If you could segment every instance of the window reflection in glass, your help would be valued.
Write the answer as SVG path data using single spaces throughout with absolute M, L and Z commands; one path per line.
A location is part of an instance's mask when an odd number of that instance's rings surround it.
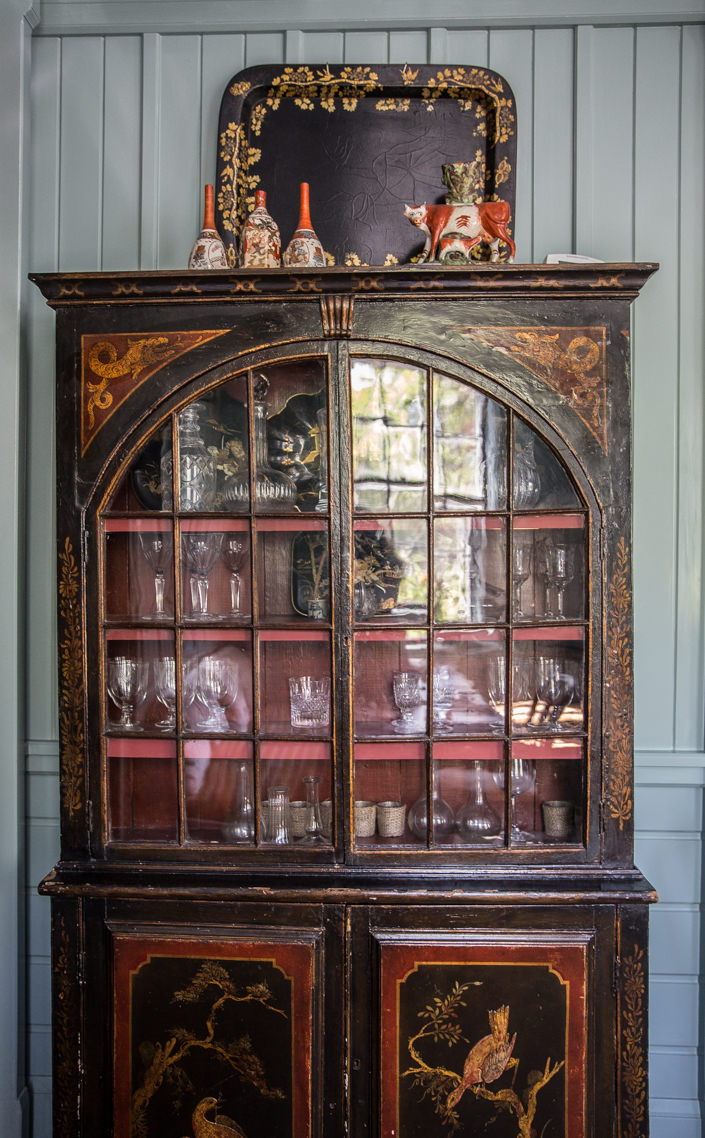
M 506 505 L 506 412 L 499 404 L 457 380 L 437 374 L 434 378 L 434 505 L 436 510 L 503 509 Z
M 424 370 L 390 361 L 370 359 L 355 359 L 351 366 L 355 506 L 358 510 L 405 512 L 425 510 L 427 501 L 427 411 L 426 374 Z

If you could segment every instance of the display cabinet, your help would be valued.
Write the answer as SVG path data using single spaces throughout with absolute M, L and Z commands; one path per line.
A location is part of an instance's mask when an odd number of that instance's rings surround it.
M 53 896 L 55 1133 L 63 1138 L 104 1133 L 120 1138 L 338 1137 L 487 1133 L 495 1138 L 647 1136 L 646 928 L 652 889 L 633 865 L 632 686 L 630 539 L 629 307 L 654 265 L 600 265 L 40 275 L 34 278 L 57 315 L 58 571 L 62 852 L 41 890 Z

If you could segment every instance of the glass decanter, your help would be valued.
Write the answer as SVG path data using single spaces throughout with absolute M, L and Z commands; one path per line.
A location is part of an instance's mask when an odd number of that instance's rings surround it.
M 178 486 L 178 509 L 189 512 L 212 510 L 215 504 L 217 471 L 215 458 L 208 450 L 201 436 L 198 407 L 196 403 L 192 403 L 181 411 L 178 418 L 179 471 Z M 172 488 L 173 460 L 170 446 L 162 455 L 161 464 L 162 506 L 166 509 L 172 509 Z
M 437 841 L 447 839 L 452 835 L 455 825 L 454 813 L 450 805 L 438 795 L 434 794 L 432 801 L 433 838 Z M 417 838 L 425 841 L 428 835 L 428 813 L 426 796 L 422 795 L 411 807 L 408 817 L 408 824 L 411 831 Z
M 302 840 L 302 844 L 321 844 L 326 842 L 323 830 L 320 808 L 319 791 L 321 776 L 304 776 L 302 780 L 306 789 L 306 807 L 305 834 Z
M 235 806 L 231 817 L 223 823 L 222 834 L 225 841 L 232 844 L 244 844 L 251 843 L 254 839 L 254 809 L 251 785 L 250 771 L 248 763 L 243 761 L 239 765 Z
M 487 801 L 484 786 L 484 773 L 482 765 L 479 761 L 474 761 L 471 766 L 471 781 L 467 800 L 456 814 L 456 826 L 462 842 L 474 844 L 499 836 L 501 830 L 501 821 L 499 815 Z

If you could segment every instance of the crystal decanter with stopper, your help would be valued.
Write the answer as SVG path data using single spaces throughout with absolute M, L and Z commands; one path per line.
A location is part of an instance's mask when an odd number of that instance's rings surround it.
M 198 406 L 193 402 L 182 410 L 178 417 L 179 463 L 178 494 L 178 508 L 182 511 L 206 511 L 214 508 L 216 495 L 216 480 L 217 474 L 215 457 L 209 452 L 201 437 Z M 162 509 L 172 509 L 172 480 L 173 462 L 171 446 L 162 452 L 161 465 Z
M 484 785 L 484 773 L 480 761 L 474 761 L 471 766 L 471 779 L 469 793 L 466 801 L 456 814 L 456 826 L 462 842 L 473 844 L 497 837 L 501 831 L 501 821 L 499 816 L 486 799 Z
M 253 394 L 254 444 L 255 476 L 254 497 L 254 508 L 261 512 L 291 508 L 295 505 L 297 496 L 296 484 L 290 477 L 270 464 L 267 434 L 267 405 L 266 398 L 269 386 L 269 382 L 263 374 L 256 378 Z M 230 508 L 245 508 L 249 498 L 249 481 L 244 478 L 230 480 L 226 497 Z

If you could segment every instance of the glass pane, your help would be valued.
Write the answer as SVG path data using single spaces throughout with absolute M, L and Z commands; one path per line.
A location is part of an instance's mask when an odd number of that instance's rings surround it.
M 352 399 L 354 503 L 356 509 L 377 512 L 413 512 L 425 510 L 427 501 L 427 414 L 426 373 L 423 369 L 379 359 L 354 359 L 351 365 L 351 395 Z
M 322 631 L 302 631 L 295 633 L 284 631 L 262 631 L 259 636 L 260 730 L 267 734 L 304 733 L 308 736 L 329 737 L 332 731 L 331 704 L 331 650 L 329 633 Z
M 434 638 L 434 689 L 433 732 L 435 736 L 483 733 L 502 734 L 504 730 L 505 697 L 504 668 L 506 656 L 506 637 L 503 631 L 486 628 L 438 632 Z
M 253 793 L 252 743 L 242 741 L 191 740 L 184 743 L 184 788 L 187 834 L 188 840 L 212 843 L 224 843 L 236 845 L 255 844 L 255 813 Z
M 108 519 L 104 522 L 105 538 L 104 606 L 106 620 L 143 620 L 156 622 L 173 619 L 174 607 L 173 527 L 170 520 L 154 518 Z
M 572 481 L 561 461 L 535 431 L 519 418 L 514 417 L 514 428 L 513 507 L 518 510 L 539 508 L 577 508 L 581 503 Z
M 585 617 L 585 583 L 586 555 L 583 517 L 568 515 L 541 518 L 542 529 L 534 534 L 535 562 L 535 573 L 538 579 L 539 589 L 537 596 L 537 617 L 550 620 L 581 619 Z
M 370 620 L 399 621 L 405 624 L 426 622 L 428 607 L 428 543 L 426 521 L 419 519 L 377 519 L 358 520 L 354 524 L 354 556 L 353 579 L 355 620 Z
M 244 519 L 218 523 L 215 529 L 212 522 L 194 519 L 184 519 L 181 523 L 181 544 L 182 554 L 181 577 L 181 601 L 184 620 L 210 622 L 220 620 L 237 622 L 251 619 L 250 545 L 249 526 Z
M 166 426 L 158 428 L 140 450 L 131 466 L 118 484 L 107 509 L 114 511 L 137 513 L 160 511 L 167 506 L 162 502 L 161 473 L 160 467 L 162 451 L 165 447 L 165 440 L 170 437 L 170 423 Z
M 516 631 L 514 637 L 514 668 L 513 711 L 515 733 L 559 734 L 581 732 L 584 728 L 585 654 L 583 629 L 568 626 Z
M 258 398 L 264 402 L 266 428 L 258 463 L 258 510 L 267 511 L 290 508 L 305 512 L 326 512 L 328 495 L 322 493 L 323 480 L 321 468 L 321 454 L 327 463 L 327 438 L 328 430 L 326 364 L 322 359 L 305 358 L 297 361 L 272 366 L 254 376 L 255 412 Z M 284 482 L 280 496 L 267 490 L 262 483 L 262 470 L 266 467 L 268 479 L 275 481 L 274 471 L 294 485 L 294 492 L 291 498 Z M 255 433 L 259 421 L 255 413 Z
M 114 629 L 106 632 L 105 659 L 106 706 L 106 730 L 117 733 L 128 734 L 175 730 L 174 703 L 171 688 L 174 675 L 162 677 L 160 670 L 163 661 L 171 661 L 174 657 L 174 636 L 170 631 L 154 629 Z
M 408 826 L 409 810 L 421 796 L 425 796 L 426 776 L 425 745 L 421 742 L 400 741 L 381 743 L 357 743 L 354 750 L 354 783 L 353 828 L 355 843 L 358 847 L 378 846 L 383 847 L 417 844 L 420 839 Z
M 436 519 L 434 533 L 434 618 L 437 623 L 486 623 L 506 620 L 506 524 L 501 518 L 449 517 Z
M 266 845 L 299 845 L 312 848 L 332 843 L 334 825 L 330 744 L 320 742 L 298 742 L 281 740 L 262 742 L 260 756 L 260 777 L 262 798 L 261 813 L 261 839 Z
M 457 845 L 491 847 L 504 845 L 505 812 L 503 792 L 497 786 L 494 773 L 504 759 L 504 744 L 498 741 L 464 742 L 443 741 L 435 743 L 433 748 L 434 796 L 437 800 L 432 815 L 436 821 L 436 840 L 451 841 Z M 452 829 L 448 829 L 447 817 L 452 817 Z
M 459 380 L 444 375 L 434 375 L 434 507 L 437 511 L 491 509 L 504 509 L 506 505 L 506 473 L 507 451 L 506 412 L 499 404 Z
M 528 772 L 533 781 L 531 787 L 521 785 L 516 794 L 516 819 L 520 833 L 514 840 L 538 842 L 542 844 L 582 844 L 585 758 L 584 742 L 578 739 L 536 738 L 516 741 L 513 745 L 513 766 L 515 770 L 515 781 Z
M 250 633 L 243 630 L 225 630 L 217 632 L 185 630 L 182 635 L 182 668 L 181 701 L 184 730 L 194 734 L 224 734 L 249 732 L 252 728 L 252 658 Z
M 259 615 L 260 621 L 277 621 L 301 618 L 324 621 L 330 620 L 330 578 L 328 524 L 324 519 L 263 519 L 257 525 L 256 569 Z
M 115 841 L 143 841 L 152 842 L 175 841 L 178 836 L 178 805 L 176 743 L 166 740 L 148 739 L 112 738 L 107 741 L 107 760 L 109 827 L 109 838 Z
M 353 708 L 355 734 L 363 737 L 394 734 L 424 734 L 426 730 L 427 680 L 427 645 L 425 633 L 393 629 L 356 633 L 355 638 Z

